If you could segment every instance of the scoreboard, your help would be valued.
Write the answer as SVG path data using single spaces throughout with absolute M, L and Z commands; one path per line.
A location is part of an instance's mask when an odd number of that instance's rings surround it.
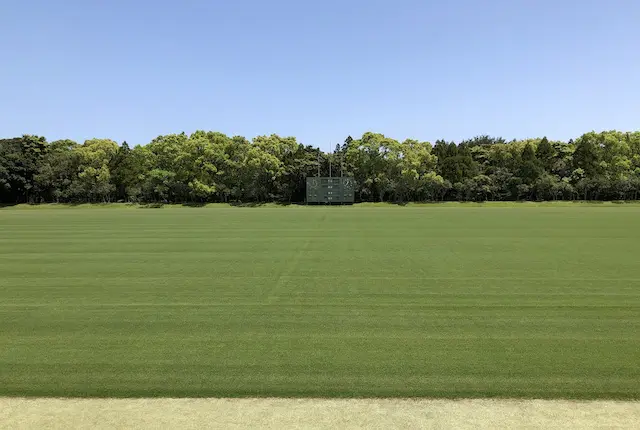
M 307 177 L 306 190 L 307 203 L 354 203 L 354 195 L 355 183 L 353 178 L 349 177 Z

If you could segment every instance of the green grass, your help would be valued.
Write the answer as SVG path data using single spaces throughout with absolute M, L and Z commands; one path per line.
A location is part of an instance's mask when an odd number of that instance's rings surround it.
M 457 397 L 640 398 L 640 205 L 563 205 L 540 207 L 513 205 L 480 207 L 459 205 L 393 207 L 183 208 L 168 209 L 68 208 L 38 210 L 14 208 L 0 210 L 0 396 L 204 396 Z

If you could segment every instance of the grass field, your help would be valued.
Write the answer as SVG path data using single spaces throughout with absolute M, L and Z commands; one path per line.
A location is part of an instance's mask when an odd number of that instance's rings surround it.
M 502 207 L 446 206 L 384 207 L 348 207 L 104 209 L 0 209 L 0 396 L 201 397 L 209 396 L 412 397 L 640 398 L 640 205 L 530 207 L 513 205 Z

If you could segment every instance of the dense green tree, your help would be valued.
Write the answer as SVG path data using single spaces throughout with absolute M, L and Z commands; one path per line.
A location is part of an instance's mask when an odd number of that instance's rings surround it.
M 48 144 L 44 137 L 28 135 L 24 135 L 19 138 L 0 140 L 0 200 L 8 202 L 30 202 L 36 200 L 35 177 L 38 173 L 40 166 L 48 150 Z
M 534 184 L 543 171 L 541 164 L 537 158 L 532 145 L 530 143 L 526 143 L 522 151 L 521 157 L 521 161 L 519 169 L 519 176 L 522 180 L 524 184 L 529 185 Z
M 542 169 L 551 174 L 554 170 L 554 163 L 556 155 L 553 147 L 549 141 L 545 136 L 538 144 L 536 149 L 535 156 L 539 162 Z
M 398 142 L 381 134 L 367 132 L 363 135 L 361 139 L 352 141 L 345 155 L 348 165 L 352 167 L 352 171 L 359 188 L 358 193 L 364 200 L 382 201 L 388 189 L 390 182 L 388 174 L 394 167 L 389 164 L 397 162 L 397 156 L 393 151 L 397 152 Z
M 34 178 L 39 194 L 40 200 L 44 201 L 59 202 L 68 200 L 71 196 L 70 188 L 76 178 L 78 170 L 78 163 L 79 159 L 75 150 L 79 146 L 76 142 L 69 140 L 59 140 L 51 143 L 46 154 L 41 162 L 37 173 Z
M 115 187 L 111 181 L 111 172 L 109 167 L 113 158 L 118 151 L 118 147 L 117 143 L 109 139 L 89 139 L 84 144 L 74 149 L 78 164 L 77 174 L 70 186 L 70 194 L 74 199 L 92 202 L 103 202 L 110 201 L 114 191 Z
M 577 139 L 575 143 L 575 150 L 573 155 L 574 169 L 581 169 L 587 177 L 595 177 L 602 173 L 601 154 L 601 149 L 598 136 L 593 132 L 584 135 Z
M 252 140 L 210 131 L 197 131 L 188 136 L 184 133 L 159 136 L 148 144 L 131 147 L 124 141 L 121 146 L 108 139 L 89 139 L 81 145 L 69 140 L 59 140 L 48 144 L 44 137 L 26 135 L 16 138 L 0 140 L 0 203 L 85 201 L 90 202 L 125 201 L 148 202 L 216 202 L 253 201 L 304 202 L 306 177 L 331 174 L 350 176 L 356 180 L 356 198 L 361 201 L 511 200 L 526 199 L 546 200 L 569 199 L 638 199 L 640 192 L 640 132 L 624 133 L 616 131 L 590 132 L 567 142 L 550 140 L 546 138 L 507 141 L 489 136 L 478 136 L 457 144 L 438 139 L 434 145 L 412 139 L 399 141 L 381 134 L 368 132 L 356 139 L 350 136 L 328 153 L 300 143 L 294 138 L 275 135 L 258 136 Z
M 131 152 L 130 148 L 126 141 L 117 149 L 117 150 L 110 163 L 109 167 L 111 174 L 112 181 L 115 191 L 115 196 L 116 200 L 126 200 L 128 197 L 127 190 L 132 181 L 131 174 L 133 170 Z
M 478 170 L 476 164 L 470 155 L 458 155 L 446 158 L 442 163 L 442 177 L 453 183 L 460 182 L 473 177 L 476 175 Z

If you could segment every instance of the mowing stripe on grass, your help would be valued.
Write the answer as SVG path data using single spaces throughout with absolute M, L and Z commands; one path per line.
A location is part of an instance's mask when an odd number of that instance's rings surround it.
M 508 207 L 296 208 L 129 210 L 107 209 L 2 210 L 0 218 L 0 394 L 16 396 L 180 397 L 241 396 L 417 397 L 640 398 L 640 264 L 640 206 L 514 207 Z

